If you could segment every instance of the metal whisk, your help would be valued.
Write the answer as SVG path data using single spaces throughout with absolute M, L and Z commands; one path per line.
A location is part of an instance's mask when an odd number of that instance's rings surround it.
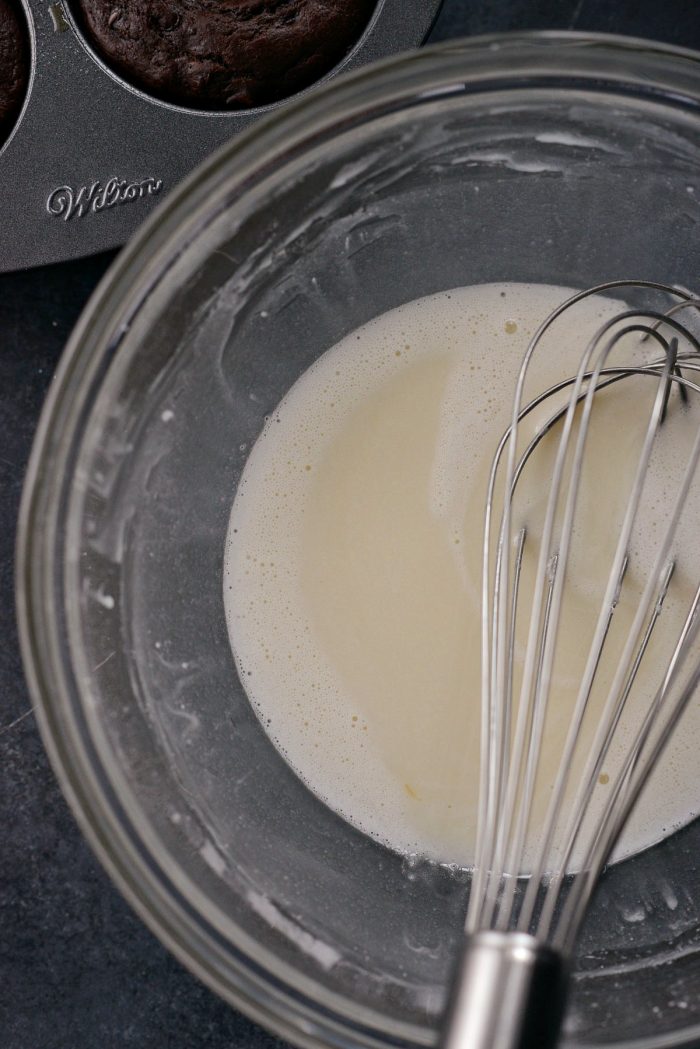
M 670 631 L 663 617 L 677 582 L 675 546 L 700 456 L 700 427 L 694 432 L 651 557 L 630 567 L 631 539 L 639 526 L 652 457 L 672 411 L 690 413 L 689 401 L 700 389 L 690 376 L 700 371 L 700 344 L 690 325 L 700 300 L 682 289 L 644 281 L 613 281 L 572 296 L 545 319 L 530 342 L 518 377 L 510 426 L 498 446 L 491 471 L 485 518 L 482 588 L 482 741 L 477 850 L 466 924 L 466 942 L 447 1015 L 444 1049 L 545 1049 L 557 1041 L 564 1010 L 568 961 L 594 886 L 649 775 L 700 680 L 700 661 L 695 643 L 700 625 L 700 558 Z M 549 710 L 558 703 L 555 667 L 574 544 L 580 540 L 580 493 L 583 475 L 591 465 L 587 446 L 602 390 L 643 376 L 653 394 L 625 505 L 614 531 L 612 553 L 587 636 L 581 636 L 583 668 L 540 825 L 533 820 L 533 801 Z M 602 325 L 585 348 L 577 374 L 523 403 L 531 362 L 559 318 L 586 297 L 611 291 L 672 300 L 669 309 L 627 309 Z M 516 498 L 528 485 L 528 471 L 546 436 L 556 445 L 541 526 L 532 531 L 517 518 Z M 617 609 L 635 574 L 630 623 L 618 630 Z M 597 689 L 601 709 L 588 744 L 582 727 Z M 620 737 L 620 723 L 636 702 L 637 718 L 631 736 Z M 599 780 L 612 747 L 617 747 L 617 772 Z M 549 411 L 534 433 L 525 429 L 529 415 Z M 662 658 L 645 659 L 664 633 Z M 639 710 L 639 681 L 646 676 L 648 694 Z M 524 560 L 529 562 L 529 584 L 524 583 Z M 607 779 L 604 796 L 595 788 Z

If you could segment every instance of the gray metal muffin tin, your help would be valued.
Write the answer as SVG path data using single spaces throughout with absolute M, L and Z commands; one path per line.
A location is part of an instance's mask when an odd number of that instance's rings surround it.
M 275 106 L 235 112 L 201 112 L 164 103 L 135 89 L 107 68 L 86 42 L 70 13 L 70 0 L 23 0 L 31 37 L 32 67 L 26 102 L 9 140 L 0 151 L 0 272 L 78 257 L 121 245 L 175 184 L 215 148 Z M 441 0 L 378 0 L 376 11 L 363 36 L 329 77 L 397 51 L 413 48 L 423 41 L 441 5 Z

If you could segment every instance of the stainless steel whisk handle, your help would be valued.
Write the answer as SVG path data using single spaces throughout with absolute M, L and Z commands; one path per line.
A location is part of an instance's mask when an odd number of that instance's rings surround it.
M 567 981 L 567 965 L 562 955 L 527 933 L 484 930 L 468 936 L 447 1009 L 441 1049 L 552 1049 L 557 1043 L 564 1012 Z

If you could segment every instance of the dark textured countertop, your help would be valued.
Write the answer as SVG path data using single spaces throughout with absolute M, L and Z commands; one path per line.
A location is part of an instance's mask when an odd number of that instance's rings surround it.
M 13 555 L 16 516 L 24 471 L 41 404 L 64 343 L 86 299 L 113 257 L 108 255 L 0 277 L 0 841 L 0 1049 L 268 1049 L 284 1045 L 226 1006 L 192 977 L 166 952 L 124 903 L 90 853 L 62 797 L 42 749 L 21 670 L 13 605 Z M 522 29 L 571 28 L 643 36 L 700 49 L 700 0 L 494 0 L 447 0 L 430 39 L 441 40 L 461 35 Z

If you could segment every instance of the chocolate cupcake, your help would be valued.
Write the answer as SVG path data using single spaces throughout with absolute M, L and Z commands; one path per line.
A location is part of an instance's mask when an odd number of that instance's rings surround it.
M 376 0 L 149 0 L 76 0 L 85 34 L 106 63 L 134 86 L 172 103 L 208 110 L 246 109 L 279 101 L 314 83 L 337 65 L 359 39 L 376 5 Z
M 0 0 L 0 147 L 4 144 L 12 129 L 23 103 L 29 79 L 29 54 L 28 35 L 25 17 L 17 0 Z

